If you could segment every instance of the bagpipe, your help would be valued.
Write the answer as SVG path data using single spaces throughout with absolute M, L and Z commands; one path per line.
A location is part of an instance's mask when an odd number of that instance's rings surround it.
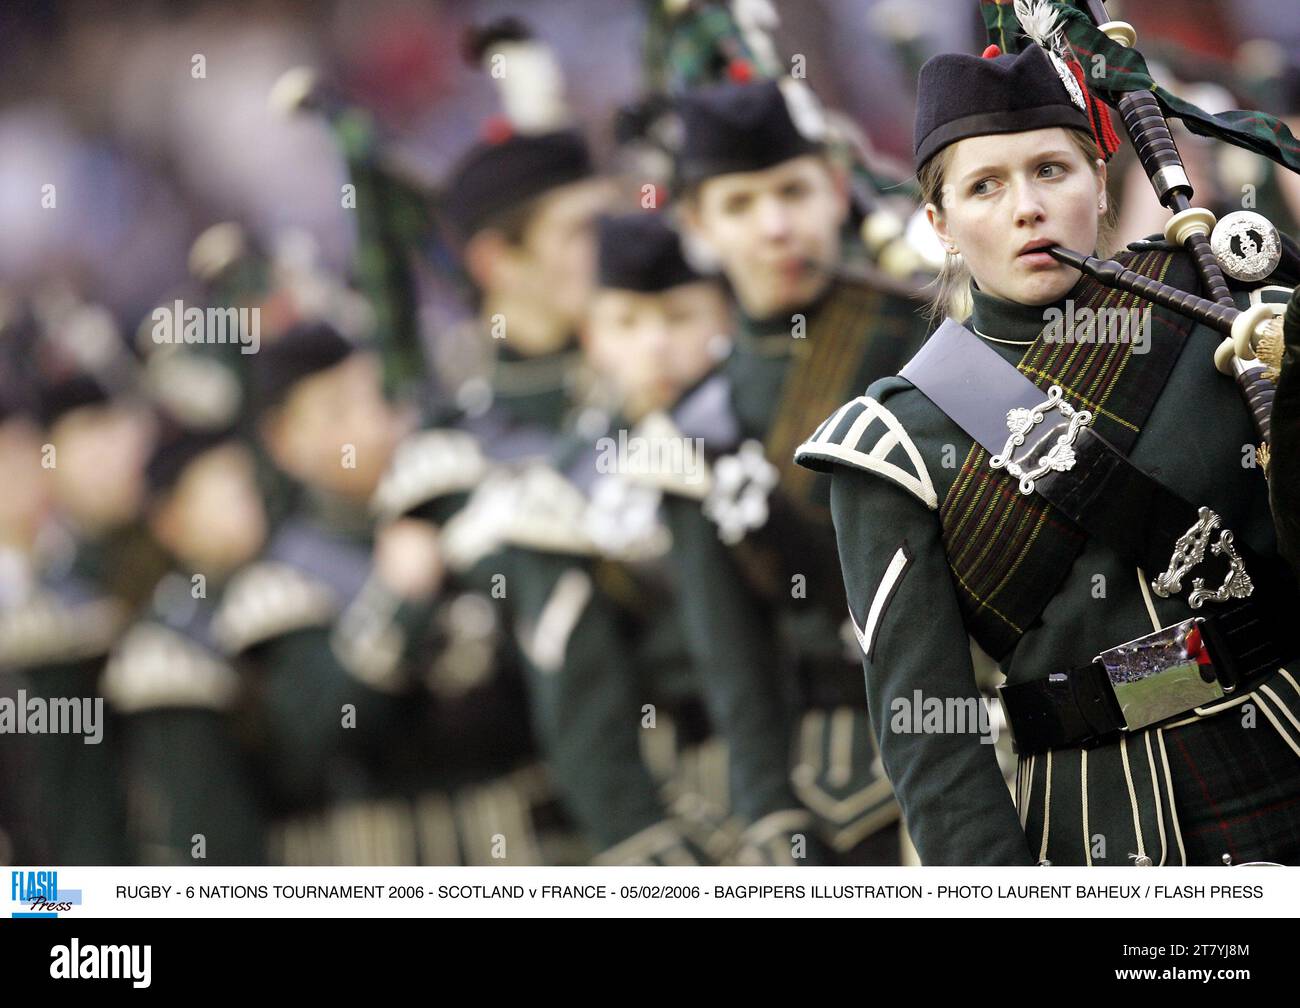
M 358 245 L 354 266 L 355 280 L 376 315 L 372 327 L 383 364 L 385 393 L 392 398 L 427 381 L 429 369 L 420 336 L 418 281 L 409 256 L 419 248 L 435 263 L 451 260 L 450 254 L 438 242 L 439 234 L 435 224 L 436 191 L 433 182 L 387 139 L 372 113 L 348 100 L 311 68 L 295 66 L 280 76 L 267 97 L 272 108 L 283 115 L 315 115 L 325 124 L 345 164 L 349 190 L 343 197 L 343 205 L 356 211 Z

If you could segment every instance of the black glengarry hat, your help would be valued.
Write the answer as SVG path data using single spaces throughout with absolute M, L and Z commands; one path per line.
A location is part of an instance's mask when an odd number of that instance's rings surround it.
M 188 465 L 209 451 L 229 443 L 238 443 L 234 429 L 229 427 L 218 430 L 201 430 L 178 428 L 166 430 L 160 437 L 146 467 L 146 480 L 151 495 L 155 497 L 165 494 L 175 488 Z
M 296 324 L 277 339 L 262 346 L 253 363 L 253 401 L 255 412 L 259 413 L 279 405 L 287 398 L 293 386 L 299 381 L 337 365 L 361 348 L 349 340 L 330 324 L 322 321 L 309 321 Z
M 941 54 L 927 61 L 920 70 L 915 125 L 915 163 L 918 170 L 945 146 L 969 137 L 1059 127 L 1072 128 L 1094 135 L 1080 87 L 1063 63 L 1058 65 L 1039 45 L 1028 45 L 1021 53 L 982 57 L 963 54 Z
M 557 130 L 538 134 L 513 133 L 478 143 L 465 154 L 453 169 L 444 189 L 441 204 L 444 216 L 460 240 L 466 240 L 504 214 L 555 188 L 588 178 L 594 173 L 588 147 L 581 135 L 574 130 Z M 511 129 L 503 124 L 503 133 Z
M 598 223 L 599 247 L 599 287 L 628 290 L 644 293 L 657 293 L 676 286 L 702 280 L 701 276 L 689 265 L 683 255 L 679 236 L 658 213 L 649 212 L 599 218 Z
M 37 416 L 42 427 L 51 427 L 66 414 L 85 406 L 100 406 L 111 402 L 112 398 L 104 383 L 88 372 L 78 371 L 68 376 L 49 382 L 39 389 L 37 397 Z
M 682 120 L 684 135 L 677 166 L 678 186 L 690 186 L 717 175 L 766 169 L 787 160 L 822 150 L 822 144 L 800 130 L 791 114 L 785 95 L 775 80 L 751 83 L 727 83 L 699 89 L 683 95 L 678 104 Z

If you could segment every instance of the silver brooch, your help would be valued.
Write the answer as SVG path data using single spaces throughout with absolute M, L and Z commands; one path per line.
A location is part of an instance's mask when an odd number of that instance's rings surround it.
M 1262 214 L 1243 210 L 1227 214 L 1214 227 L 1210 240 L 1212 250 L 1225 272 L 1236 279 L 1247 282 L 1257 282 L 1266 278 L 1275 270 L 1281 259 L 1281 245 L 1277 228 Z
M 769 518 L 768 498 L 778 481 L 779 471 L 766 459 L 761 442 L 752 439 L 744 442 L 735 454 L 721 457 L 715 462 L 713 486 L 703 505 L 703 513 L 717 525 L 720 539 L 729 545 L 737 544 L 751 531 L 762 527 Z
M 1073 467 L 1076 458 L 1073 446 L 1080 430 L 1092 421 L 1092 414 L 1085 410 L 1077 410 L 1065 401 L 1062 386 L 1054 385 L 1049 388 L 1047 400 L 1031 408 L 1016 408 L 1008 411 L 1006 421 L 1010 435 L 1001 453 L 990 457 L 989 464 L 992 469 L 1005 468 L 1007 472 L 1018 478 L 1020 491 L 1026 495 L 1033 494 L 1036 480 L 1051 471 L 1066 471 Z M 1056 409 L 1068 422 L 1068 428 L 1057 437 L 1048 450 L 1037 457 L 1036 463 L 1030 467 L 1025 464 L 1042 444 L 1051 438 L 1050 433 L 1042 438 L 1018 461 L 1014 458 L 1015 450 L 1024 445 L 1028 433 L 1043 420 L 1047 412 Z
M 1205 589 L 1203 577 L 1194 578 L 1188 600 L 1190 608 L 1198 609 L 1207 601 L 1224 602 L 1231 598 L 1247 598 L 1253 593 L 1253 583 L 1233 545 L 1233 532 L 1221 528 L 1221 517 L 1208 507 L 1200 507 L 1198 511 L 1198 520 L 1176 541 L 1168 568 L 1151 582 L 1152 590 L 1166 599 L 1182 591 L 1182 579 L 1204 560 L 1207 546 L 1213 554 L 1226 557 L 1229 563 L 1229 570 L 1222 585 L 1216 589 Z M 1210 544 L 1211 535 L 1218 529 L 1218 540 Z
M 1073 104 L 1086 113 L 1087 109 L 1085 98 L 1078 82 L 1066 63 L 1060 56 L 1053 52 L 1045 50 L 1058 74 Z

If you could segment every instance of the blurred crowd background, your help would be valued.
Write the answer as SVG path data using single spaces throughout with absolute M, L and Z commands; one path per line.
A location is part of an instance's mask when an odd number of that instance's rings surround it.
M 323 264 L 341 274 L 350 266 L 355 222 L 334 199 L 346 167 L 320 122 L 284 120 L 266 102 L 270 87 L 286 68 L 305 63 L 318 67 L 350 100 L 373 112 L 398 148 L 432 181 L 438 180 L 499 106 L 492 80 L 460 56 L 465 28 L 509 14 L 520 15 L 554 49 L 565 73 L 573 112 L 600 154 L 608 159 L 614 145 L 613 111 L 643 93 L 647 4 L 544 0 L 526 5 L 502 3 L 28 3 L 18 0 L 1 12 L 5 57 L 0 73 L 0 188 L 5 226 L 0 242 L 0 277 L 16 290 L 63 277 L 130 327 L 153 307 L 160 292 L 185 283 L 187 250 L 196 235 L 214 221 L 234 219 L 267 242 L 286 228 L 304 228 L 316 241 Z M 880 150 L 906 161 L 910 156 L 912 78 L 894 39 L 914 37 L 920 55 L 975 47 L 983 38 L 976 4 L 957 0 L 905 3 L 865 0 L 773 4 L 781 18 L 775 36 L 781 52 L 806 54 L 809 81 L 819 97 L 858 121 Z M 1179 59 L 1178 72 L 1210 81 L 1232 80 L 1237 45 L 1252 39 L 1270 39 L 1286 54 L 1300 50 L 1300 11 L 1261 0 L 1230 4 L 1190 1 L 1130 4 L 1124 11 L 1153 52 Z M 48 214 L 28 194 L 46 182 L 60 186 L 62 213 Z M 191 55 L 205 55 L 208 75 L 200 87 L 191 75 Z
M 721 8 L 731 23 L 756 17 L 783 67 L 800 54 L 812 92 L 860 132 L 864 192 L 850 225 L 872 245 L 871 215 L 888 214 L 866 259 L 917 304 L 933 251 L 908 231 L 914 73 L 935 52 L 984 48 L 979 5 L 967 0 L 809 0 L 719 5 L 623 0 L 45 3 L 10 0 L 0 17 L 0 697 L 105 697 L 107 730 L 98 746 L 74 737 L 0 734 L 0 860 L 15 863 L 571 864 L 588 862 L 787 863 L 790 831 L 821 839 L 794 859 L 891 863 L 907 854 L 876 765 L 869 789 L 835 791 L 834 712 L 769 759 L 796 769 L 792 804 L 750 802 L 734 745 L 745 718 L 710 701 L 681 597 L 693 589 L 639 557 L 587 549 L 579 566 L 556 560 L 571 485 L 540 484 L 498 506 L 525 510 L 548 544 L 483 562 L 458 561 L 434 529 L 483 484 L 483 460 L 508 434 L 474 420 L 490 416 L 481 300 L 443 218 L 461 155 L 501 125 L 502 97 L 490 73 L 465 51 L 468 31 L 514 16 L 555 55 L 570 116 L 610 188 L 603 209 L 634 212 L 651 184 L 657 208 L 671 210 L 671 168 L 649 123 L 662 103 L 691 87 L 740 78 L 747 46 L 699 32 L 700 61 L 691 66 L 682 18 Z M 1205 108 L 1300 113 L 1300 7 L 1261 0 L 1168 0 L 1119 6 L 1172 89 Z M 1278 226 L 1293 230 L 1300 196 L 1239 150 L 1220 155 L 1184 132 L 1179 139 L 1199 192 L 1235 207 L 1242 184 L 1258 182 Z M 588 347 L 580 388 L 547 450 L 554 457 L 619 427 L 628 396 L 616 366 Z M 176 305 L 259 308 L 258 352 L 160 342 L 155 311 Z M 665 378 L 681 394 L 723 359 L 737 322 L 720 302 L 697 339 L 669 356 L 706 362 Z M 1124 241 L 1158 231 L 1165 215 L 1121 159 L 1110 171 Z M 543 627 L 586 620 L 599 601 L 611 615 L 556 660 L 537 653 Z M 880 247 L 900 236 L 913 247 L 901 268 L 886 263 Z M 604 503 L 623 519 L 640 505 L 625 495 Z M 752 828 L 774 814 L 775 834 Z

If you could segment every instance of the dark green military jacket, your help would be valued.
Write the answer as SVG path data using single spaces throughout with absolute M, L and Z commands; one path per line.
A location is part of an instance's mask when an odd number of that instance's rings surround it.
M 1192 616 L 1184 598 L 1163 599 L 1146 590 L 1139 571 L 1100 542 L 1086 539 L 1068 571 L 1036 568 L 1034 549 L 1074 533 L 1049 508 L 1028 512 L 1005 471 L 987 477 L 987 455 L 912 384 L 895 376 L 877 382 L 825 422 L 797 451 L 801 463 L 833 474 L 832 505 L 849 605 L 860 644 L 868 694 L 884 760 L 918 851 L 926 864 L 1178 864 L 1184 857 L 1173 788 L 1169 725 L 1153 727 L 1091 750 L 1063 750 L 1021 759 L 1015 800 L 997 766 L 990 731 L 978 724 L 927 728 L 913 709 L 932 699 L 971 711 L 980 699 L 972 669 L 973 643 L 1000 663 L 1009 683 L 1029 682 L 1092 660 L 1099 652 Z M 1113 432 L 1129 424 L 1137 434 L 1128 457 L 1191 501 L 1212 506 L 1236 535 L 1265 556 L 1276 551 L 1264 474 L 1253 464 L 1255 435 L 1237 389 L 1211 363 L 1220 335 L 1155 308 L 1148 353 L 1130 353 L 1136 345 L 1073 344 L 1073 355 L 1055 356 L 1041 343 L 1045 308 L 1015 305 L 976 292 L 971 327 L 1044 389 L 1061 378 L 1055 365 L 1094 354 L 1076 379 L 1066 383 L 1066 400 L 1103 416 Z M 1258 731 L 1278 731 L 1300 757 L 1300 690 L 1292 674 L 1282 669 L 1272 681 L 1246 697 L 1197 712 L 1208 714 L 1254 702 L 1261 713 Z M 1152 409 L 1141 425 L 1131 425 L 1112 393 L 1129 378 L 1140 379 L 1161 353 L 1161 341 L 1186 336 Z M 1132 267 L 1186 289 L 1196 289 L 1187 256 L 1148 244 Z M 1016 624 L 1017 608 L 1039 590 L 1051 596 L 1031 625 Z M 1254 298 L 1284 299 L 1289 290 L 1239 293 L 1242 306 Z
M 126 864 L 131 860 L 127 829 L 127 795 L 123 785 L 124 751 L 123 721 L 111 704 L 103 704 L 100 681 L 106 657 L 164 564 L 161 554 L 138 523 L 91 541 L 66 538 L 67 550 L 52 550 L 35 582 L 0 611 L 0 692 L 16 700 L 23 695 L 45 701 L 84 698 L 102 703 L 101 741 L 86 745 L 81 734 L 0 734 L 7 760 L 21 766 L 15 828 L 15 860 L 76 865 Z
M 454 863 L 455 849 L 442 807 L 421 807 L 414 797 L 439 769 L 429 758 L 420 696 L 410 681 L 410 659 L 424 640 L 430 605 L 395 598 L 372 573 L 369 515 L 320 497 L 303 500 L 277 527 L 261 558 L 237 572 L 222 593 L 210 633 L 223 655 L 240 670 L 247 699 L 241 716 L 267 796 L 270 825 L 269 858 L 277 864 L 381 864 Z
M 71 865 L 128 864 L 121 722 L 112 708 L 103 704 L 102 740 L 87 746 L 80 734 L 0 734 L 6 765 L 14 769 L 15 791 L 10 795 L 15 863 L 51 863 Z M 120 630 L 123 614 L 101 597 L 83 595 L 62 584 L 44 586 L 10 608 L 0 611 L 0 694 L 17 703 L 20 699 L 101 698 L 98 682 L 107 653 Z
M 626 641 L 616 673 L 626 680 L 631 674 L 630 696 L 673 715 L 673 745 L 655 745 L 666 734 L 661 723 L 640 732 L 673 810 L 688 818 L 698 805 L 691 832 L 715 856 L 753 860 L 755 836 L 794 816 L 809 819 L 791 795 L 788 774 L 791 705 L 762 613 L 746 607 L 744 593 L 737 593 L 734 566 L 711 521 L 701 512 L 700 497 L 707 485 L 707 465 L 703 453 L 688 452 L 683 436 L 666 414 L 654 412 L 636 424 L 616 415 L 598 438 L 576 436 L 562 466 L 589 499 L 587 523 L 600 558 L 595 566 L 625 613 Z M 661 454 L 656 463 L 641 466 L 630 452 L 622 465 L 611 458 L 620 442 L 644 453 L 680 451 L 680 455 Z M 714 828 L 729 819 L 746 832 L 738 852 L 730 828 Z
M 160 579 L 149 608 L 114 647 L 99 686 L 120 719 L 130 842 L 134 863 L 148 865 L 259 865 L 265 861 L 264 800 L 234 716 L 242 695 L 237 674 L 210 637 L 211 619 L 220 601 L 221 585 L 200 583 L 176 570 Z

